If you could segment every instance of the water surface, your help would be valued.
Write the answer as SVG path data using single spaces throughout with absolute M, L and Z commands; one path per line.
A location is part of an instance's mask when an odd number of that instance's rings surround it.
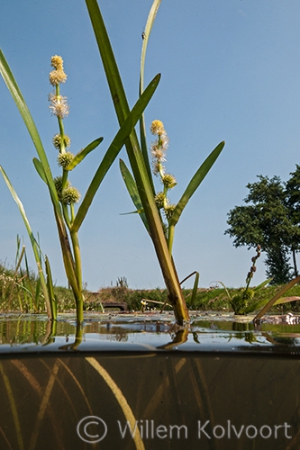
M 300 324 L 274 323 L 265 322 L 255 326 L 249 317 L 242 317 L 238 318 L 231 314 L 212 313 L 200 314 L 195 312 L 191 314 L 191 324 L 184 329 L 177 327 L 172 313 L 124 314 L 86 314 L 84 323 L 82 327 L 77 327 L 74 314 L 61 314 L 56 322 L 49 321 L 45 315 L 30 315 L 4 314 L 0 315 L 0 353 L 14 352 L 69 351 L 75 350 L 80 351 L 124 351 L 157 351 L 170 350 L 175 351 L 249 352 L 300 353 Z M 292 322 L 298 322 L 299 316 L 292 316 Z

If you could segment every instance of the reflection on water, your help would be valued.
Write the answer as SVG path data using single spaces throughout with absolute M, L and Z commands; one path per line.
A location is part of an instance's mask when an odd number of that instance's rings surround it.
M 300 367 L 300 326 L 262 324 L 255 328 L 252 323 L 236 322 L 232 316 L 225 317 L 213 315 L 194 316 L 190 327 L 180 328 L 174 324 L 174 318 L 171 314 L 155 315 L 95 315 L 86 315 L 84 327 L 76 327 L 73 316 L 64 315 L 56 322 L 49 322 L 45 316 L 0 315 L 0 449 L 84 449 L 97 448 L 139 450 L 181 450 L 185 448 L 208 450 L 300 450 L 300 391 L 299 387 Z
M 22 349 L 22 351 L 34 351 L 37 347 L 41 350 L 94 350 L 116 350 L 118 344 L 123 344 L 121 348 L 129 350 L 170 350 L 195 351 L 232 351 L 236 350 L 251 351 L 261 351 L 273 349 L 275 351 L 296 351 L 300 349 L 300 324 L 293 325 L 265 323 L 255 326 L 250 320 L 236 321 L 235 316 L 214 314 L 202 316 L 198 315 L 192 316 L 192 321 L 189 327 L 183 330 L 174 325 L 174 318 L 172 314 L 166 313 L 161 315 L 157 314 L 94 314 L 86 315 L 84 325 L 78 329 L 72 315 L 62 315 L 57 322 L 50 322 L 45 315 L 22 315 L 12 314 L 0 315 L 0 352 L 16 351 Z

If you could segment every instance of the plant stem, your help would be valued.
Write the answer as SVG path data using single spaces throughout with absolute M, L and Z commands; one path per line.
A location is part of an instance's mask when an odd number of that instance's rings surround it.
M 82 282 L 82 267 L 80 250 L 78 237 L 78 233 L 76 232 L 71 232 L 71 237 L 74 255 L 75 265 L 76 276 L 78 287 L 78 295 L 76 296 L 77 312 L 77 323 L 79 324 L 83 322 L 83 305 Z
M 168 230 L 168 247 L 170 255 L 172 255 L 172 251 L 173 243 L 174 239 L 175 227 L 174 225 L 169 225 Z

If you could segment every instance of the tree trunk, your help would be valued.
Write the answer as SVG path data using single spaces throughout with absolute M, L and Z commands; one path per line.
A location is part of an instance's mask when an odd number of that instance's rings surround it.
M 294 276 L 297 277 L 298 275 L 297 265 L 296 258 L 296 252 L 294 247 L 292 247 L 293 262 L 294 268 Z

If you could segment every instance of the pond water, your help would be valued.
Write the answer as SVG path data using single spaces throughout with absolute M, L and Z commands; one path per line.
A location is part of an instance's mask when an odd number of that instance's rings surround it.
M 265 321 L 258 325 L 254 325 L 252 321 L 253 317 L 237 317 L 231 314 L 213 313 L 200 314 L 191 312 L 191 323 L 188 329 L 182 330 L 174 324 L 174 317 L 173 313 L 121 314 L 117 313 L 103 314 L 86 314 L 84 325 L 77 329 L 74 314 L 61 314 L 56 322 L 49 321 L 45 315 L 32 315 L 4 314 L 0 315 L 0 353 L 15 352 L 66 351 L 74 349 L 78 351 L 160 351 L 164 350 L 202 352 L 212 351 L 217 352 L 260 352 L 300 353 L 300 316 L 288 316 L 266 317 Z
M 250 318 L 237 318 L 229 314 L 206 313 L 202 315 L 196 312 L 191 314 L 192 322 L 188 329 L 180 329 L 174 325 L 174 316 L 168 313 L 160 314 L 86 314 L 83 327 L 77 328 L 72 314 L 61 314 L 57 322 L 49 322 L 46 316 L 8 314 L 0 316 L 0 449 L 86 449 L 181 450 L 186 447 L 204 450 L 300 450 L 300 324 L 275 324 L 266 322 L 298 322 L 299 316 L 268 318 L 255 328 Z

